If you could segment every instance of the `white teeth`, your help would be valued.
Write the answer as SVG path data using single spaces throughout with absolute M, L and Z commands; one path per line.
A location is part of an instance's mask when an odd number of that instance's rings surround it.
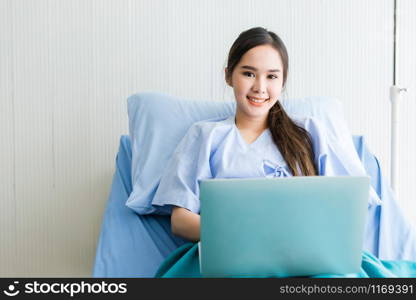
M 266 101 L 268 99 L 263 100 L 259 100 L 252 98 L 247 98 L 251 101 L 257 103 L 262 103 Z

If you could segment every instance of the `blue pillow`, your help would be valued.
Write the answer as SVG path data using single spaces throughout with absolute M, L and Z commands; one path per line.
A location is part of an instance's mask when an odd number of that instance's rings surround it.
M 164 213 L 163 207 L 152 206 L 151 202 L 157 189 L 163 171 L 175 149 L 192 124 L 198 121 L 215 118 L 225 118 L 235 113 L 235 101 L 215 101 L 187 100 L 159 93 L 147 92 L 133 95 L 128 98 L 129 131 L 132 147 L 132 180 L 133 190 L 125 204 L 139 214 Z M 339 141 L 347 140 L 346 145 L 355 152 L 351 136 L 344 120 L 341 102 L 336 99 L 324 97 L 310 97 L 298 99 L 286 99 L 281 102 L 289 116 L 310 117 L 315 117 L 323 121 L 331 136 Z

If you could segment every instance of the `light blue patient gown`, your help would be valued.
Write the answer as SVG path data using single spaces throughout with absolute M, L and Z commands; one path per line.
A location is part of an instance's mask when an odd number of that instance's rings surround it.
M 249 144 L 244 140 L 235 124 L 235 115 L 225 119 L 216 119 L 203 121 L 193 124 L 174 152 L 163 174 L 159 186 L 151 204 L 164 207 L 166 213 L 170 213 L 172 205 L 182 207 L 199 214 L 200 210 L 199 193 L 199 180 L 213 178 L 287 177 L 292 175 L 278 149 L 272 139 L 271 131 L 267 129 L 253 142 Z M 365 170 L 353 146 L 351 139 L 343 139 L 337 136 L 336 130 L 325 128 L 317 119 L 309 117 L 291 117 L 294 122 L 308 131 L 312 139 L 315 165 L 318 167 L 319 175 L 331 176 L 336 175 L 366 175 Z M 368 218 L 363 248 L 362 272 L 354 275 L 361 277 L 416 277 L 416 263 L 408 261 L 381 261 L 372 254 L 380 241 L 375 241 L 372 237 L 373 229 L 372 219 Z M 183 245 L 166 259 L 157 272 L 156 277 L 200 277 L 196 242 Z M 370 211 L 381 204 L 379 197 L 371 186 L 368 206 Z M 413 244 L 412 248 L 405 251 L 412 254 L 407 256 L 402 255 L 402 259 L 416 260 L 416 249 Z

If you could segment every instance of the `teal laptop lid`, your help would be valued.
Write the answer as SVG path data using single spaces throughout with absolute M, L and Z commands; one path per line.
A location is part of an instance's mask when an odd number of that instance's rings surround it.
M 237 179 L 210 179 L 200 181 L 201 221 L 200 262 L 201 274 L 205 277 L 282 277 L 356 273 L 360 271 L 363 240 L 369 195 L 370 177 L 341 176 L 337 177 L 315 176 L 302 177 Z

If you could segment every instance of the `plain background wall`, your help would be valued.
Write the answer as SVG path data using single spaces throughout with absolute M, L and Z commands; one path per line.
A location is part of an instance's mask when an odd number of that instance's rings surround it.
M 0 0 L 0 151 L 0 276 L 63 276 L 67 277 L 90 276 L 103 213 L 109 192 L 120 135 L 128 133 L 126 99 L 130 94 L 145 91 L 157 91 L 192 99 L 231 100 L 233 91 L 225 85 L 223 72 L 229 48 L 240 32 L 254 26 L 263 26 L 278 33 L 285 42 L 290 55 L 290 65 L 287 98 L 318 95 L 337 97 L 344 103 L 346 117 L 352 133 L 364 135 L 370 148 L 380 160 L 385 176 L 390 174 L 390 112 L 389 91 L 393 76 L 393 0 L 231 0 L 227 1 L 177 0 L 123 0 Z M 416 45 L 414 36 L 416 4 L 413 0 L 400 0 L 400 25 L 398 83 L 410 90 L 403 96 L 400 144 L 401 159 L 399 185 L 399 200 L 415 220 L 415 198 L 412 194 L 412 185 L 415 181 L 416 160 L 411 151 L 416 145 L 415 127 L 416 99 Z
M 408 0 L 401 0 L 398 4 L 399 13 L 398 24 L 398 44 L 396 80 L 401 87 L 407 88 L 407 92 L 402 94 L 402 102 L 400 105 L 401 121 L 400 126 L 400 140 L 399 147 L 400 159 L 398 179 L 399 185 L 397 195 L 405 210 L 414 222 L 416 221 L 416 197 L 414 191 L 416 180 L 416 156 L 413 154 L 416 147 L 416 55 L 416 1 Z

